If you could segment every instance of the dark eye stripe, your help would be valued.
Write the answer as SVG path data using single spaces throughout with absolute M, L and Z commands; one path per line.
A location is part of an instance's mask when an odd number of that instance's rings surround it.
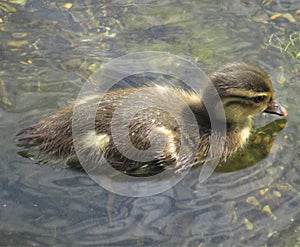
M 250 97 L 237 95 L 229 95 L 228 97 L 246 100 L 251 100 L 255 102 L 255 103 L 259 103 L 263 101 L 265 101 L 263 100 L 267 97 L 263 95 L 262 95 L 254 97 Z
M 248 102 L 244 101 L 234 100 L 236 101 L 231 101 L 227 103 L 226 104 L 225 106 L 227 107 L 231 105 L 237 105 L 245 107 L 250 107 L 254 105 Z

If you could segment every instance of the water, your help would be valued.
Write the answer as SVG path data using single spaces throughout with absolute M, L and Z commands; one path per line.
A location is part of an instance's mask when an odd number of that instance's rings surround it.
M 299 60 L 287 54 L 282 54 L 278 48 L 267 45 L 270 36 L 275 33 L 282 39 L 300 28 L 296 12 L 300 7 L 299 1 L 265 1 L 261 2 L 228 0 L 224 1 L 141 1 L 134 3 L 130 1 L 73 1 L 73 7 L 68 9 L 64 2 L 28 1 L 23 5 L 0 1 L 0 55 L 1 59 L 0 70 L 1 93 L 0 124 L 1 131 L 0 174 L 0 236 L 1 246 L 188 246 L 299 246 L 299 186 L 299 108 Z M 23 158 L 16 153 L 22 149 L 16 146 L 15 135 L 22 128 L 67 105 L 75 99 L 85 79 L 94 72 L 99 65 L 123 54 L 148 50 L 165 51 L 182 56 L 198 63 L 204 71 L 211 72 L 224 63 L 244 61 L 262 66 L 271 75 L 278 100 L 289 108 L 288 124 L 278 135 L 267 158 L 246 169 L 227 173 L 216 173 L 201 185 L 197 179 L 197 170 L 192 172 L 170 190 L 154 196 L 137 198 L 115 195 L 99 187 L 85 174 L 49 165 L 37 165 L 32 160 Z M 283 17 L 273 17 L 277 13 L 289 13 L 295 18 L 295 24 Z M 275 119 L 262 116 L 257 119 L 258 125 L 263 125 Z

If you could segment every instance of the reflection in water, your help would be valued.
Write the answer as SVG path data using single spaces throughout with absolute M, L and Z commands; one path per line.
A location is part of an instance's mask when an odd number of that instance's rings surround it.
M 246 146 L 244 147 L 222 164 L 220 164 L 216 171 L 221 172 L 229 172 L 247 168 L 256 164 L 260 161 L 266 158 L 269 154 L 276 137 L 281 130 L 285 128 L 287 121 L 286 119 L 277 119 L 265 126 L 259 128 L 255 130 Z
M 154 1 L 132 2 L 113 0 L 102 3 L 86 0 L 74 1 L 73 6 L 68 8 L 58 1 L 20 1 L 7 1 L 0 1 L 0 52 L 2 60 L 0 66 L 1 99 L 0 118 L 1 147 L 0 160 L 0 214 L 1 224 L 0 237 L 2 246 L 34 245 L 129 246 L 297 246 L 300 219 L 299 210 L 299 118 L 299 61 L 290 57 L 283 61 L 280 51 L 268 47 L 265 42 L 275 32 L 292 33 L 299 30 L 299 1 L 249 1 L 227 0 L 221 3 L 217 1 Z M 269 150 L 269 145 L 273 142 L 269 155 L 264 159 L 266 152 L 258 150 L 251 154 L 245 153 L 248 168 L 232 172 L 216 173 L 203 184 L 198 183 L 199 170 L 195 169 L 173 188 L 159 195 L 142 198 L 129 198 L 116 195 L 114 199 L 104 190 L 95 184 L 84 174 L 49 166 L 37 166 L 30 161 L 16 156 L 17 149 L 13 140 L 17 130 L 65 106 L 75 98 L 83 82 L 101 63 L 119 55 L 146 50 L 168 51 L 175 54 L 192 57 L 210 71 L 230 61 L 258 62 L 272 75 L 275 90 L 279 101 L 288 103 L 289 115 L 287 127 L 280 132 L 274 142 L 270 131 L 263 128 L 253 139 L 253 151 L 262 144 L 264 150 Z M 280 120 L 270 124 L 276 133 L 284 123 Z M 283 17 L 277 13 L 290 14 L 294 19 Z M 261 160 L 256 165 L 250 166 L 257 160 L 256 153 Z

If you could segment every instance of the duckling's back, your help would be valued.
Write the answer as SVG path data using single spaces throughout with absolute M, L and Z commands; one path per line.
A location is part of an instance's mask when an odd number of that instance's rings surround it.
M 181 90 L 165 87 L 153 87 L 146 90 L 140 89 L 129 89 L 110 92 L 104 95 L 92 95 L 84 98 L 31 126 L 21 131 L 19 141 L 26 147 L 39 152 L 39 158 L 44 161 L 53 160 L 72 160 L 73 165 L 76 155 L 84 156 L 87 160 L 101 162 L 104 157 L 116 169 L 126 173 L 136 175 L 161 171 L 166 168 L 181 168 L 185 164 L 192 163 L 194 159 L 195 149 L 197 149 L 199 136 L 197 122 L 194 122 L 195 133 L 190 137 L 185 136 L 187 145 L 183 155 L 178 154 L 182 144 L 181 127 L 171 113 L 163 108 L 172 109 L 181 118 L 184 125 L 192 125 L 192 123 L 184 123 L 184 104 L 174 104 L 175 100 L 170 100 L 167 96 L 176 94 L 184 101 L 186 97 Z M 78 141 L 76 152 L 74 146 L 72 125 L 75 120 L 79 127 L 76 134 Z M 151 148 L 152 159 L 144 161 L 140 157 L 137 162 L 135 158 L 140 156 Z M 95 119 L 95 130 L 86 129 L 87 122 Z M 123 105 L 132 102 L 128 97 L 132 94 L 136 94 L 140 99 L 135 99 L 134 105 Z M 133 115 L 132 108 L 138 111 Z M 158 101 L 160 101 L 160 106 L 156 107 Z M 76 108 L 76 115 L 72 112 Z M 96 114 L 94 110 L 96 106 Z

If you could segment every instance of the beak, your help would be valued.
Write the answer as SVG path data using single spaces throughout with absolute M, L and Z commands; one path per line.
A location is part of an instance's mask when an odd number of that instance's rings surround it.
M 264 112 L 274 114 L 281 116 L 287 116 L 288 114 L 287 110 L 282 106 L 275 100 L 271 100 L 269 103 L 269 105 L 264 111 Z

